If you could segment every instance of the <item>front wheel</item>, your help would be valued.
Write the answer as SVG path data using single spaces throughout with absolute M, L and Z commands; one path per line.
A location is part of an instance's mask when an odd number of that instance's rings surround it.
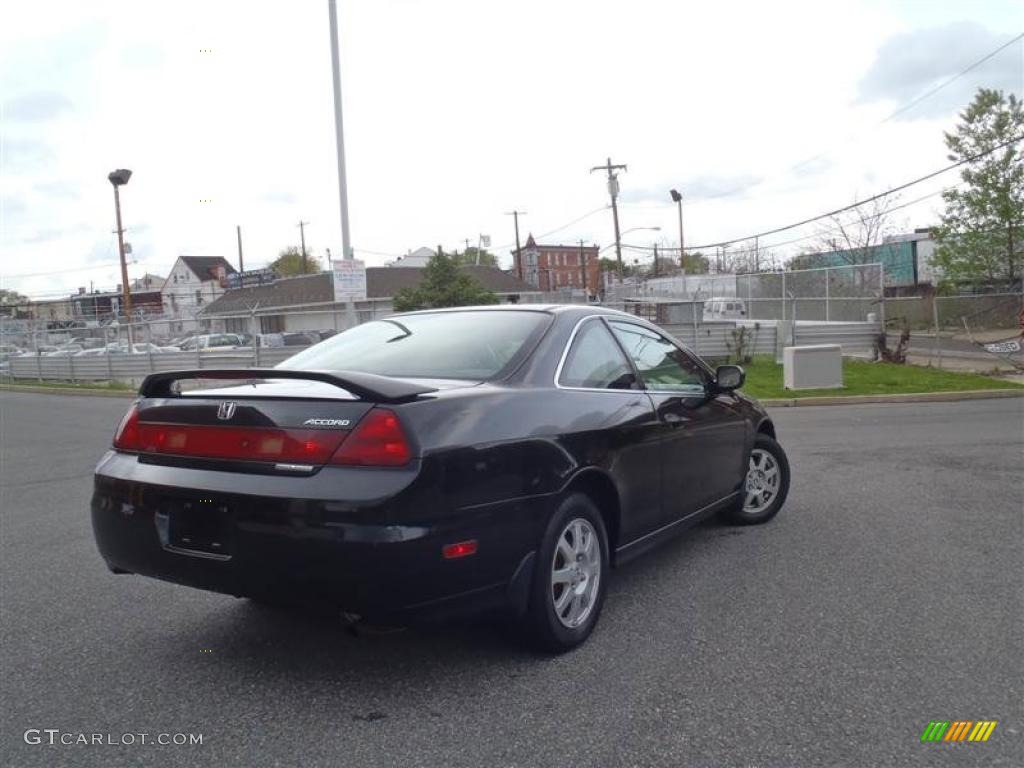
M 600 512 L 586 495 L 577 493 L 569 496 L 563 501 L 549 523 L 537 556 L 526 621 L 530 638 L 535 646 L 546 652 L 561 653 L 576 647 L 587 639 L 596 624 L 603 603 L 608 575 L 609 551 L 606 531 Z
M 781 508 L 788 493 L 790 481 L 790 469 L 787 457 L 781 446 L 770 435 L 758 434 L 749 458 L 747 471 L 741 490 L 740 500 L 728 513 L 729 520 L 738 524 L 757 524 L 766 522 L 775 516 Z

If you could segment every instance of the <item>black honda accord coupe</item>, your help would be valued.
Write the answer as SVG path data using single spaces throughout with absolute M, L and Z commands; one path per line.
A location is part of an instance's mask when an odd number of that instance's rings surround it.
M 739 392 L 745 373 L 734 365 L 713 369 L 654 325 L 632 315 L 593 306 L 507 306 L 421 311 L 361 324 L 303 351 L 274 368 L 190 370 L 149 375 L 96 470 L 91 517 L 99 550 L 112 572 L 138 574 L 260 601 L 326 603 L 350 618 L 392 623 L 497 607 L 512 611 L 538 647 L 564 652 L 587 639 L 598 620 L 612 569 L 710 515 L 720 512 L 739 525 L 766 522 L 779 511 L 789 488 L 789 465 L 765 410 Z

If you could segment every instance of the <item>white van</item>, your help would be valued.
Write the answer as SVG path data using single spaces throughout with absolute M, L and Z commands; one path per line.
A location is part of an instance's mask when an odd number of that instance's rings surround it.
M 704 319 L 741 319 L 746 318 L 747 314 L 744 301 L 739 299 L 731 298 L 729 299 L 717 299 L 705 302 L 704 309 Z

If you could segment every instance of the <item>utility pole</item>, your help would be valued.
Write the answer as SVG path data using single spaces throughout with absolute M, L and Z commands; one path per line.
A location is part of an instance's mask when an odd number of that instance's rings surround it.
M 607 174 L 607 183 L 613 214 L 616 253 L 619 279 L 621 283 L 623 270 L 619 222 L 617 210 L 617 199 L 619 188 L 616 171 L 627 170 L 626 164 L 613 164 L 609 156 L 605 165 L 591 167 L 591 173 L 597 170 L 605 170 Z
M 521 251 L 519 230 L 518 223 L 518 215 L 526 215 L 526 211 L 513 210 L 512 212 L 508 212 L 504 215 L 512 215 L 514 219 L 516 248 L 515 257 L 515 262 L 518 280 L 522 281 L 523 277 L 521 258 Z
M 581 268 L 582 284 L 585 299 L 589 301 L 589 295 L 587 289 L 587 271 L 586 258 L 584 248 L 584 239 L 579 239 L 579 256 Z
M 304 226 L 310 222 L 300 221 L 298 225 L 300 231 L 300 235 L 302 258 L 302 274 L 306 275 L 308 270 L 307 265 L 307 255 L 304 237 Z
M 239 272 L 243 272 L 244 268 L 242 240 L 240 225 L 236 225 L 237 239 L 238 246 L 239 268 Z
M 653 264 L 653 274 L 654 278 L 658 278 L 658 245 L 655 243 L 653 246 L 654 261 Z

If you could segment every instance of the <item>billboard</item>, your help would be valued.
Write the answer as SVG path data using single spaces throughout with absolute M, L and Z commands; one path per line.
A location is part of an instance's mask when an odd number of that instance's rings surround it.
M 278 279 L 277 273 L 273 270 L 268 268 L 231 273 L 222 278 L 222 285 L 229 290 L 257 286 L 271 283 Z
M 352 259 L 340 259 L 332 261 L 332 268 L 334 295 L 335 302 L 341 302 L 365 300 L 367 296 L 366 268 L 364 261 Z

